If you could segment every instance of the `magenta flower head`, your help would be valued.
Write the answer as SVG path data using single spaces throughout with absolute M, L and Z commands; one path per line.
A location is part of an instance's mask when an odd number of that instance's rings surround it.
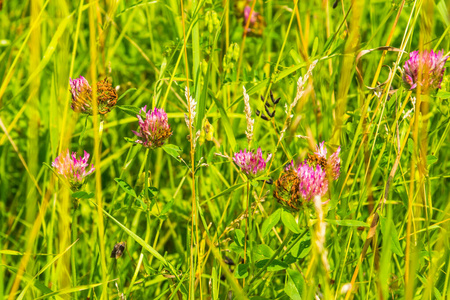
M 164 144 L 165 140 L 169 138 L 172 134 L 172 131 L 168 122 L 168 118 L 166 112 L 162 109 L 155 108 L 152 110 L 146 111 L 148 107 L 144 106 L 140 111 L 141 114 L 145 114 L 145 120 L 142 119 L 141 115 L 136 115 L 139 120 L 139 132 L 133 131 L 136 136 L 140 138 L 135 142 L 141 144 L 145 147 L 152 149 L 160 147 Z
M 92 173 L 95 169 L 92 164 L 89 168 L 88 160 L 90 156 L 85 150 L 84 153 L 84 157 L 77 158 L 76 152 L 73 152 L 71 156 L 68 149 L 66 152 L 59 155 L 54 161 L 52 165 L 56 170 L 57 173 L 67 180 L 73 190 L 79 190 L 84 183 L 86 177 Z
M 74 111 L 83 113 L 88 114 L 92 114 L 92 108 L 91 97 L 92 89 L 88 81 L 82 75 L 78 78 L 74 79 L 70 79 L 70 89 L 72 96 L 72 102 L 71 107 Z
M 249 25 L 246 32 L 248 33 L 252 33 L 256 35 L 261 35 L 265 24 L 264 25 L 264 20 L 262 16 L 257 12 L 254 10 L 251 15 L 251 17 L 250 18 L 251 7 L 248 5 L 246 5 L 243 12 L 244 19 L 243 22 L 244 29 L 245 27 L 248 21 L 249 21 Z
M 299 191 L 301 196 L 304 200 L 309 201 L 315 196 L 324 196 L 328 189 L 328 183 L 326 171 L 322 169 L 320 165 L 315 166 L 310 166 L 306 161 L 299 165 L 296 171 L 299 179 Z
M 410 53 L 410 59 L 405 62 L 402 78 L 406 86 L 411 90 L 417 90 L 419 84 L 421 87 L 421 94 L 425 94 L 441 88 L 441 84 L 445 70 L 444 66 L 449 56 L 443 56 L 443 50 L 436 53 L 432 50 L 428 51 L 426 50 L 421 53 L 415 51 Z
M 249 5 L 246 5 L 244 9 L 244 26 L 246 25 L 250 16 L 251 8 Z M 251 27 L 257 22 L 258 16 L 260 14 L 255 11 L 253 11 L 251 17 L 249 26 L 248 31 L 249 32 Z
M 262 152 L 261 148 L 258 148 L 256 152 L 252 151 L 242 150 L 238 153 L 234 153 L 233 160 L 237 166 L 241 169 L 241 171 L 247 175 L 247 177 L 252 178 L 256 177 L 260 175 L 264 172 L 267 163 L 271 158 L 272 154 L 269 154 L 266 160 L 263 159 Z

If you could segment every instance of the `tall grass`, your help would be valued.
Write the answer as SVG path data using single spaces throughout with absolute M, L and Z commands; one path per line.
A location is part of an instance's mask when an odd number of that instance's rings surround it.
M 449 118 L 450 76 L 448 70 L 438 94 L 419 95 L 402 86 L 401 69 L 412 50 L 439 49 L 450 55 L 450 4 L 445 0 L 313 1 L 221 1 L 207 0 L 177 1 L 0 1 L 0 299 L 431 299 L 447 299 L 450 292 Z M 273 196 L 274 184 L 287 162 L 303 160 L 323 140 L 331 153 L 341 146 L 341 178 L 330 183 L 325 206 L 306 202 L 298 212 L 285 209 Z M 120 98 L 116 108 L 104 117 L 94 104 L 94 114 L 88 117 L 70 110 L 69 79 L 82 75 L 92 83 L 106 78 L 117 87 Z M 149 150 L 132 142 L 138 126 L 135 109 L 145 106 L 166 109 L 173 134 L 165 148 Z M 48 166 L 64 150 L 88 151 L 96 170 L 79 193 L 73 194 Z M 260 180 L 249 180 L 230 159 L 234 153 L 250 146 L 245 133 L 247 127 L 242 86 L 246 86 L 255 123 L 252 147 L 274 154 Z M 265 108 L 272 92 L 281 101 L 270 108 L 276 115 L 267 121 L 255 113 L 267 115 Z M 194 115 L 185 93 L 185 87 L 197 104 L 194 125 L 187 128 L 184 118 Z M 258 25 L 243 21 L 243 10 L 246 5 L 259 14 Z M 115 244 L 126 241 L 126 248 L 121 258 L 109 258 Z M 301 76 L 305 80 L 300 95 L 296 83 Z

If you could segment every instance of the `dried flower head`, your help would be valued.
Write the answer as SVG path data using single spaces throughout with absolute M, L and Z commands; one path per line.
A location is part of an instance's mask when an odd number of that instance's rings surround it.
M 77 159 L 76 152 L 73 152 L 71 156 L 68 149 L 65 154 L 61 154 L 56 158 L 52 164 L 58 174 L 62 175 L 68 182 L 73 190 L 79 190 L 84 183 L 86 177 L 92 173 L 95 169 L 92 164 L 90 168 L 89 167 L 88 160 L 90 156 L 85 150 L 84 152 L 84 156 Z
M 245 173 L 248 177 L 253 178 L 259 176 L 264 171 L 266 167 L 266 163 L 270 160 L 272 155 L 270 153 L 265 161 L 263 158 L 261 148 L 258 148 L 256 152 L 252 151 L 242 150 L 238 153 L 234 153 L 233 160 L 243 173 Z
M 172 134 L 172 131 L 168 122 L 168 118 L 166 112 L 162 109 L 154 108 L 152 111 L 151 109 L 147 111 L 147 106 L 144 106 L 140 111 L 141 114 L 145 115 L 145 120 L 142 119 L 141 115 L 137 115 L 139 122 L 139 132 L 133 131 L 133 133 L 141 139 L 136 140 L 136 143 L 140 143 L 144 146 L 152 149 L 160 147 L 164 144 L 165 140 L 169 138 Z
M 92 96 L 92 89 L 87 80 L 81 75 L 78 79 L 70 79 L 70 89 L 72 96 L 72 101 L 71 108 L 76 112 L 80 112 L 85 114 L 92 115 L 93 111 Z M 105 114 L 111 111 L 117 102 L 118 96 L 116 90 L 109 81 L 106 79 L 97 82 L 97 106 L 99 114 Z
M 426 50 L 421 53 L 414 51 L 410 53 L 410 59 L 405 62 L 403 74 L 402 78 L 406 86 L 411 90 L 416 90 L 420 84 L 421 94 L 425 94 L 440 88 L 445 70 L 444 66 L 449 56 L 443 56 L 443 50 L 436 53 L 432 50 L 428 51 Z
M 101 114 L 105 114 L 109 112 L 113 109 L 117 102 L 118 98 L 117 92 L 110 82 L 105 78 L 104 80 L 97 82 L 97 92 L 98 112 Z
M 327 163 L 327 167 L 329 168 L 330 173 L 334 180 L 336 180 L 339 178 L 340 174 L 341 161 L 339 156 L 341 148 L 339 146 L 335 153 L 332 154 L 329 158 Z

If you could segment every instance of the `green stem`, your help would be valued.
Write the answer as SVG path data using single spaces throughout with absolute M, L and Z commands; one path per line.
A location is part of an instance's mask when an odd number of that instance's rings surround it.
M 247 218 L 248 222 L 247 227 L 248 225 L 248 230 L 249 256 L 249 261 L 250 265 L 253 262 L 252 257 L 253 250 L 252 243 L 253 225 L 252 206 L 250 194 L 251 184 L 250 186 L 250 181 L 247 181 L 247 211 L 248 215 Z
M 75 242 L 77 238 L 78 226 L 77 214 L 78 210 L 78 199 L 73 199 L 72 208 L 72 227 L 71 225 L 72 232 L 72 243 L 74 243 Z M 77 277 L 76 256 L 76 245 L 74 245 L 71 250 L 71 255 L 72 277 L 72 287 L 76 287 L 77 285 Z M 79 298 L 78 297 L 77 293 L 74 293 L 74 299 L 76 300 Z

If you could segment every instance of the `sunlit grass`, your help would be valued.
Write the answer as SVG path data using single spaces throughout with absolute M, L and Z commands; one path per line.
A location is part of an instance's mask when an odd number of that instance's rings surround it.
M 450 4 L 443 0 L 317 1 L 85 1 L 32 1 L 0 1 L 0 299 L 413 299 L 446 299 L 450 291 L 449 117 L 450 76 L 447 70 L 439 92 L 421 95 L 403 86 L 402 69 L 411 51 L 430 49 L 450 54 Z M 287 209 L 273 196 L 276 182 L 287 163 L 304 161 L 323 140 L 330 156 L 340 145 L 341 173 L 338 181 L 329 180 L 328 190 L 318 202 L 303 203 L 299 211 Z M 173 134 L 162 148 L 150 149 L 135 144 L 139 107 L 164 108 Z M 66 151 L 89 152 L 96 171 L 87 178 L 80 191 L 74 192 L 50 165 L 58 155 Z M 93 113 L 91 117 L 72 111 L 69 78 L 87 77 L 93 89 Z M 265 158 L 273 155 L 256 178 L 247 177 L 231 159 L 236 151 L 261 148 Z M 103 116 L 97 105 L 96 82 L 107 78 L 120 95 L 115 109 Z M 110 258 L 111 252 L 120 241 L 127 245 L 119 258 Z M 251 116 L 245 116 L 243 85 L 249 95 Z M 256 14 L 255 22 L 243 20 L 245 5 Z M 253 138 L 248 138 L 248 119 L 254 119 Z M 185 96 L 186 88 L 196 105 Z M 185 124 L 195 114 L 191 127 Z

